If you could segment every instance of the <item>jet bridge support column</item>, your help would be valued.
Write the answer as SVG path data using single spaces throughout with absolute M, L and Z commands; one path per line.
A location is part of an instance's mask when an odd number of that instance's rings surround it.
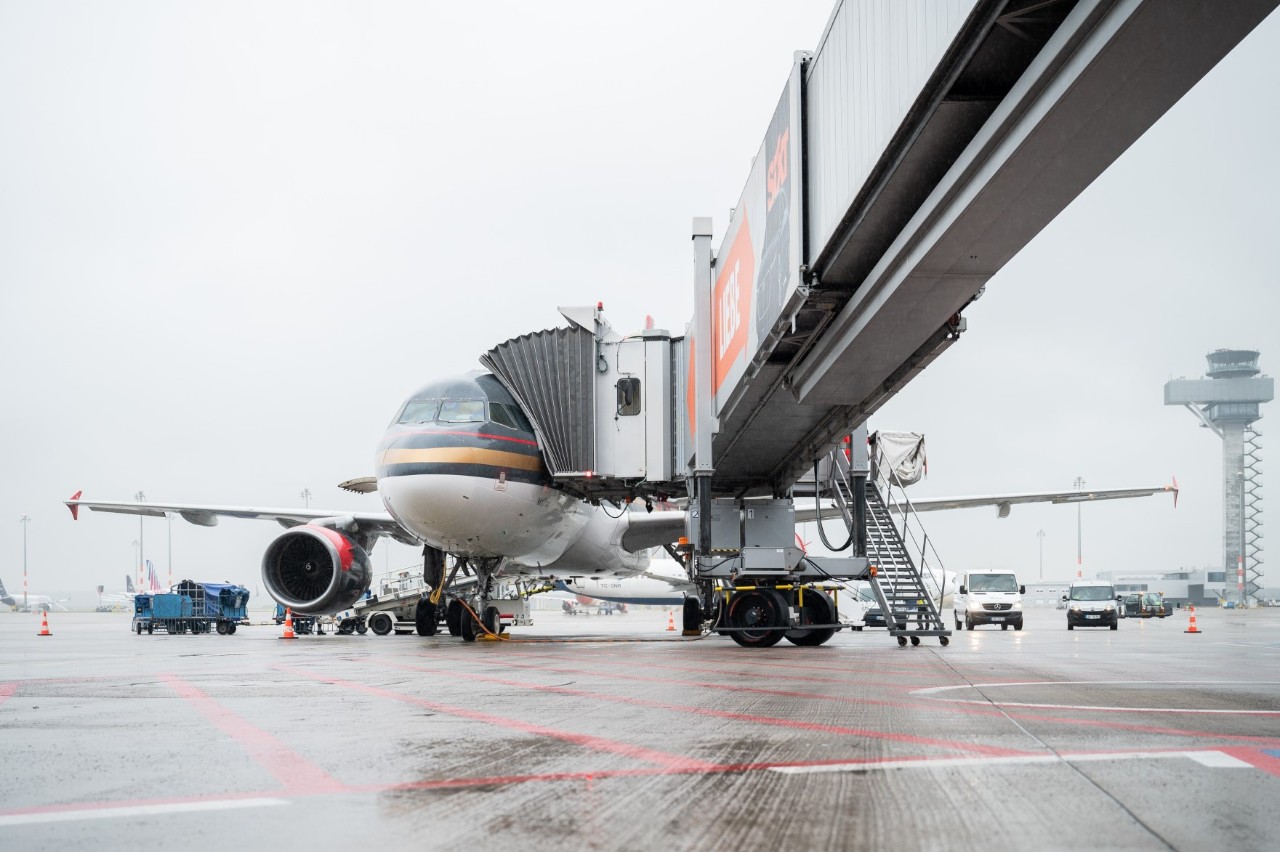
M 700 632 L 702 609 L 711 605 L 710 596 L 697 584 L 699 562 L 711 554 L 712 479 L 714 472 L 712 453 L 712 440 L 715 427 L 714 400 L 712 389 L 712 221 L 710 217 L 698 217 L 693 220 L 692 237 L 694 246 L 695 304 L 692 356 L 694 363 L 694 410 L 691 417 L 694 440 L 692 483 L 697 515 L 696 538 L 690 570 L 690 579 L 699 589 L 702 602 L 691 605 L 687 600 L 684 614 L 684 631 Z

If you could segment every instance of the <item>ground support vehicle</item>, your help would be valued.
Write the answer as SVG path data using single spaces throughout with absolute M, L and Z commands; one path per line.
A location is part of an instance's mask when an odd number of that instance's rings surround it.
M 1101 580 L 1080 580 L 1071 584 L 1068 594 L 1063 596 L 1063 600 L 1067 605 L 1067 629 L 1073 631 L 1075 627 L 1108 627 L 1112 630 L 1118 629 L 1117 605 L 1123 605 L 1123 596 L 1116 595 L 1111 583 Z
M 1026 587 L 1018 583 L 1015 574 L 1005 571 L 984 570 L 968 572 L 961 577 L 958 593 L 953 596 L 955 630 L 972 630 L 983 624 L 999 625 L 1003 631 L 1011 626 L 1016 630 L 1021 630 L 1024 625 L 1022 596 Z
M 202 583 L 185 580 L 168 593 L 147 593 L 135 595 L 131 628 L 137 635 L 146 632 L 151 635 L 158 629 L 170 634 L 217 632 L 221 635 L 234 634 L 238 624 L 247 621 L 246 607 L 250 592 L 243 587 L 234 584 Z

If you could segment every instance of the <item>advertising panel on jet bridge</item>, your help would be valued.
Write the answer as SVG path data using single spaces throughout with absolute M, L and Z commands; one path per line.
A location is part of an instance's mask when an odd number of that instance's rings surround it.
M 803 208 L 801 164 L 800 75 L 802 65 L 797 61 L 779 100 L 717 256 L 711 306 L 712 336 L 712 387 L 717 415 L 726 403 L 798 285 L 802 253 L 801 212 Z

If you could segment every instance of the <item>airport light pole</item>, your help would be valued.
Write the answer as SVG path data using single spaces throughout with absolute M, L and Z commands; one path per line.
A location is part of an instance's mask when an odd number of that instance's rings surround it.
M 143 561 L 145 557 L 143 530 L 143 516 L 139 514 L 139 530 L 137 570 L 138 588 L 142 590 L 144 581 L 145 573 Z M 134 495 L 137 502 L 142 503 L 146 498 L 145 493 L 140 490 Z
M 1037 531 L 1037 537 L 1039 540 L 1039 578 L 1043 583 L 1043 542 L 1046 535 L 1045 530 L 1041 529 Z
M 168 560 L 168 574 L 169 586 L 171 589 L 173 585 L 172 566 L 172 515 L 166 512 L 167 530 Z
M 300 497 L 304 502 L 304 507 L 309 509 L 309 502 L 312 495 L 309 488 L 304 488 L 300 493 Z
M 135 539 L 131 543 L 135 551 L 134 564 L 137 565 L 138 561 L 139 541 Z M 135 591 L 138 593 L 144 592 L 139 579 L 139 584 L 135 587 Z
M 1082 528 L 1081 517 L 1081 504 L 1077 502 L 1077 579 L 1082 579 L 1082 539 L 1081 532 Z M 1085 483 L 1084 477 L 1077 476 L 1074 481 L 1074 486 L 1076 490 L 1080 490 Z
M 30 516 L 26 514 L 22 514 L 19 519 L 23 529 L 23 608 L 28 609 L 28 578 L 27 555 L 27 526 L 31 520 Z

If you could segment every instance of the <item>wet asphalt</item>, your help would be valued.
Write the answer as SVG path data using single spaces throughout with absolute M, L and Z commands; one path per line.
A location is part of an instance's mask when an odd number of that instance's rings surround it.
M 184 849 L 378 848 L 393 843 L 433 849 L 843 849 L 1089 849 L 1275 850 L 1280 843 L 1280 609 L 1197 611 L 1198 634 L 1188 634 L 1185 611 L 1162 620 L 1125 619 L 1116 630 L 1066 630 L 1063 611 L 1031 610 L 1023 632 L 988 627 L 956 634 L 945 649 L 934 639 L 901 649 L 883 630 L 841 633 L 824 647 L 748 650 L 720 637 L 686 640 L 668 631 L 665 611 L 602 617 L 539 612 L 536 626 L 511 632 L 516 641 L 467 644 L 448 637 L 306 636 L 284 641 L 275 625 L 242 626 L 235 635 L 133 635 L 127 614 L 50 613 L 51 636 L 38 638 L 38 616 L 0 612 L 0 850 L 179 846 Z

